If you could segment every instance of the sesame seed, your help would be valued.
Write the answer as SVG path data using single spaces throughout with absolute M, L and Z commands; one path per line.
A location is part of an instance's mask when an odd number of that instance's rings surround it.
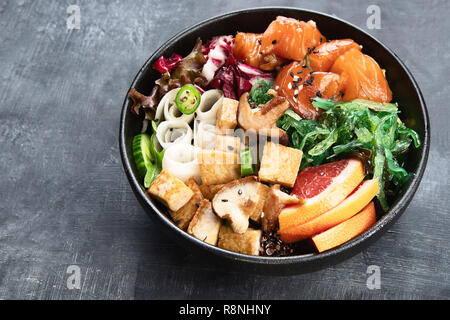
M 241 194 L 243 193 L 241 189 L 239 189 L 238 192 L 239 195 L 243 195 Z
M 303 70 L 300 70 L 296 73 L 299 74 L 303 72 Z
M 220 201 L 224 202 L 228 202 L 228 199 L 223 199 Z
M 320 91 L 317 91 L 316 96 L 320 98 L 322 97 L 322 95 Z
M 292 84 L 290 81 L 288 84 L 288 89 L 292 89 Z
M 292 72 L 290 72 L 290 76 L 293 77 L 294 77 L 294 73 Z
M 277 40 L 273 40 L 272 43 L 272 44 L 276 44 L 277 42 Z
M 319 53 L 319 50 L 317 50 L 312 52 L 315 54 Z

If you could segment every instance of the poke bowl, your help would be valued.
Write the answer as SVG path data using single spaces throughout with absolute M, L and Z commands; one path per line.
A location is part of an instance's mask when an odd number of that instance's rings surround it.
M 330 266 L 360 252 L 384 233 L 406 209 L 419 185 L 425 169 L 429 150 L 429 122 L 425 102 L 418 86 L 408 69 L 392 51 L 364 31 L 336 17 L 317 12 L 294 8 L 271 7 L 236 11 L 206 20 L 175 35 L 151 55 L 133 80 L 122 107 L 119 138 L 120 151 L 125 173 L 134 193 L 147 214 L 186 249 L 196 251 L 212 261 L 226 262 L 243 270 L 277 274 L 306 272 Z

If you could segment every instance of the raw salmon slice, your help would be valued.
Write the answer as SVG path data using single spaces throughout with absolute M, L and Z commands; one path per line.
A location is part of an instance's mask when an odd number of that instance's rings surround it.
M 326 40 L 317 28 L 314 21 L 305 22 L 290 18 L 279 16 L 276 20 L 271 23 L 264 33 L 262 38 L 261 45 L 262 52 L 265 54 L 273 53 L 282 58 L 299 61 L 303 59 L 308 52 L 308 49 L 313 50 L 313 48 L 319 46 L 320 43 Z
M 317 120 L 322 110 L 315 107 L 311 104 L 311 99 L 317 96 L 329 99 L 334 99 L 338 98 L 343 88 L 343 84 L 338 74 L 327 72 L 315 72 L 311 74 L 311 70 L 304 65 L 304 62 L 294 62 L 282 68 L 278 74 L 274 84 L 274 88 L 280 96 L 285 97 L 289 102 L 293 110 L 305 119 Z
M 244 33 L 240 32 L 235 36 L 233 47 L 233 54 L 235 58 L 244 63 L 258 68 L 261 62 L 262 55 L 260 54 L 261 46 L 260 42 L 263 34 L 248 33 Z
M 392 93 L 383 72 L 377 62 L 369 56 L 364 54 L 359 50 L 355 48 L 352 48 L 337 58 L 330 70 L 330 71 L 341 75 L 344 87 L 344 92 L 343 101 L 349 101 L 360 98 L 380 102 L 390 102 L 392 99 Z
M 285 59 L 278 57 L 274 53 L 264 54 L 261 51 L 261 44 L 262 34 L 248 33 L 238 33 L 235 38 L 233 49 L 233 54 L 235 58 L 239 61 L 244 63 L 261 69 L 265 71 L 272 71 L 277 67 L 285 63 Z
M 303 204 L 288 206 L 283 209 L 279 216 L 279 220 L 280 230 L 286 230 L 292 227 L 298 226 L 311 220 L 326 212 L 340 203 L 363 181 L 364 177 L 363 166 L 360 160 L 354 159 L 347 159 L 339 161 L 306 168 L 302 170 L 298 176 L 292 192 L 292 194 L 305 200 Z
M 291 243 L 306 239 L 317 234 L 325 231 L 352 217 L 363 209 L 376 196 L 379 187 L 377 179 L 373 179 L 371 180 L 367 180 L 362 183 L 343 201 L 338 205 L 318 217 L 298 226 L 292 227 L 285 230 L 280 230 L 281 238 L 283 241 Z
M 325 72 L 330 71 L 331 68 L 336 59 L 350 49 L 354 48 L 360 51 L 361 47 L 357 43 L 350 39 L 343 39 L 341 40 L 334 40 L 323 43 L 316 47 L 314 51 L 309 56 L 311 68 L 315 71 L 323 71 Z

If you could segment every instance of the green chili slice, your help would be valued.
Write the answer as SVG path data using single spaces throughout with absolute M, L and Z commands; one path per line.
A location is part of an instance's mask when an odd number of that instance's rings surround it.
M 184 114 L 191 114 L 195 112 L 200 103 L 201 98 L 201 94 L 199 90 L 195 86 L 191 84 L 186 84 L 180 89 L 175 98 L 175 102 L 179 110 Z
M 251 152 L 250 149 L 245 149 L 240 152 L 241 165 L 241 176 L 244 177 L 250 175 L 252 175 L 254 172 L 253 168 Z

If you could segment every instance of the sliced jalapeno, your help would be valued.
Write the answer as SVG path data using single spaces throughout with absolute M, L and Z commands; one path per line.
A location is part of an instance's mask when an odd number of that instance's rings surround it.
M 195 112 L 200 103 L 201 98 L 201 94 L 199 90 L 195 86 L 191 84 L 187 84 L 182 87 L 176 95 L 175 102 L 179 110 L 184 114 L 191 114 Z
M 250 175 L 252 175 L 254 172 L 253 168 L 251 152 L 250 149 L 245 149 L 240 152 L 241 167 L 241 176 L 244 177 Z

